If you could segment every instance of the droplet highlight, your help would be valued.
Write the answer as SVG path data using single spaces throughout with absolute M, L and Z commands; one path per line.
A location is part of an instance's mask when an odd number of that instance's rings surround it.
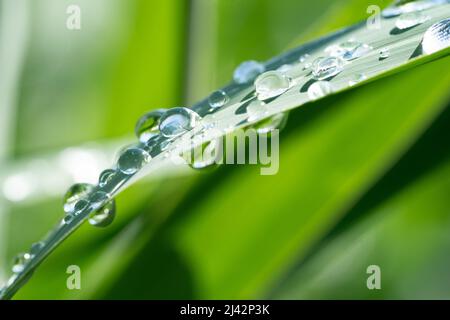
M 209 96 L 208 101 L 209 104 L 212 109 L 216 109 L 220 108 L 224 106 L 228 103 L 229 99 L 229 98 L 226 92 L 222 90 L 219 90 L 214 92 Z
M 141 142 L 145 143 L 154 136 L 159 134 L 159 121 L 162 116 L 166 110 L 164 109 L 157 109 L 159 110 L 154 110 L 143 115 L 137 122 L 135 128 L 135 133 L 138 138 Z
M 279 96 L 285 92 L 290 88 L 290 78 L 278 71 L 270 71 L 260 75 L 255 81 L 255 89 L 259 100 L 267 100 Z
M 150 155 L 144 150 L 135 146 L 124 151 L 119 158 L 118 163 L 118 169 L 125 174 L 130 175 L 135 173 L 143 167 L 146 163 L 150 161 Z
M 343 63 L 342 59 L 334 57 L 330 57 L 326 58 L 319 58 L 314 61 L 312 67 L 312 73 L 313 77 L 317 80 L 324 80 L 332 77 L 342 72 L 343 68 Z
M 159 128 L 162 135 L 168 138 L 173 138 L 183 134 L 193 129 L 201 118 L 196 112 L 187 108 L 181 107 L 170 109 L 165 113 L 161 119 Z

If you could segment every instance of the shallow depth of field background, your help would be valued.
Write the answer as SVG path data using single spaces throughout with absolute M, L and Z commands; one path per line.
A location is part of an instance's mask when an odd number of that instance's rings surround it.
M 204 298 L 211 299 L 268 298 L 306 299 L 339 298 L 450 298 L 450 188 L 449 119 L 450 57 L 446 57 L 292 111 L 287 128 L 281 133 L 280 170 L 276 176 L 260 176 L 258 166 L 225 166 L 214 171 L 148 178 L 117 197 L 117 219 L 109 228 L 101 229 L 85 225 L 70 237 L 37 270 L 32 278 L 15 297 L 23 299 L 157 299 Z M 366 8 L 370 4 L 386 5 L 389 1 L 269 0 L 2 0 L 0 14 L 0 281 L 9 274 L 13 256 L 44 236 L 63 215 L 60 198 L 71 183 L 94 179 L 100 170 L 112 165 L 117 151 L 133 139 L 134 122 L 149 109 L 189 105 L 229 81 L 234 68 L 244 60 L 254 59 L 263 61 L 305 41 L 367 18 Z M 382 290 L 369 291 L 366 286 L 368 265 L 379 265 L 382 273 Z M 76 3 L 81 9 L 81 31 L 66 29 L 67 5 Z M 82 290 L 66 289 L 68 265 L 79 265 L 82 273 Z

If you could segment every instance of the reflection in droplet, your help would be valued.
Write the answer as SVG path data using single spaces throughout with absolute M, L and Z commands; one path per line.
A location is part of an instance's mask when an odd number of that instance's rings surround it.
M 414 27 L 425 22 L 429 20 L 429 16 L 426 15 L 421 12 L 410 12 L 412 13 L 407 13 L 403 14 L 397 19 L 395 24 L 398 29 L 402 30 Z
M 111 224 L 113 221 L 115 217 L 116 210 L 115 205 L 115 200 L 111 199 L 99 209 L 92 213 L 88 220 L 91 225 L 98 227 L 105 227 Z
M 373 49 L 368 45 L 354 40 L 350 40 L 336 45 L 332 45 L 325 49 L 325 52 L 329 54 L 331 57 L 340 58 L 347 61 L 353 60 L 361 57 L 365 55 Z
M 213 92 L 209 97 L 208 102 L 211 108 L 215 109 L 220 108 L 227 104 L 227 103 L 229 100 L 229 98 L 226 92 L 222 90 L 220 90 Z
M 137 122 L 135 128 L 135 133 L 138 138 L 141 142 L 145 143 L 152 137 L 159 133 L 159 121 L 161 117 L 165 112 L 165 109 L 157 109 L 159 110 L 154 110 L 143 115 Z
M 122 172 L 128 175 L 132 175 L 142 168 L 151 158 L 149 154 L 144 150 L 135 146 L 124 151 L 119 158 L 118 163 L 118 169 Z
M 89 193 L 93 191 L 94 187 L 93 185 L 85 183 L 79 183 L 71 186 L 66 193 L 63 198 L 64 207 L 63 207 L 65 212 L 72 212 L 74 209 L 75 204 L 81 199 L 87 197 Z
M 117 171 L 113 169 L 106 169 L 100 174 L 99 179 L 99 185 L 100 187 L 104 187 L 108 185 L 112 180 L 117 173 Z

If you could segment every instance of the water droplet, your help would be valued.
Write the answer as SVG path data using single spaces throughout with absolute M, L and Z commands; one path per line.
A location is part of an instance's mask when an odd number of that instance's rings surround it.
M 354 75 L 350 78 L 349 83 L 350 86 L 354 86 L 359 83 L 365 80 L 366 80 L 366 76 L 363 74 L 357 74 L 355 75 Z
M 194 169 L 202 169 L 207 168 L 219 163 L 222 152 L 222 145 L 220 139 L 213 139 L 215 140 L 208 141 L 204 143 L 200 146 L 193 149 L 191 155 L 191 159 L 186 159 L 190 167 Z
M 135 128 L 135 133 L 138 138 L 141 142 L 145 143 L 152 137 L 159 133 L 159 123 L 161 116 L 165 113 L 166 109 L 157 109 L 159 110 L 154 110 L 143 115 L 137 122 Z
M 285 126 L 287 122 L 288 118 L 288 113 L 280 113 L 273 116 L 263 120 L 253 125 L 252 128 L 255 129 L 258 134 L 264 134 L 269 133 L 277 129 L 278 130 L 282 130 Z
M 222 90 L 220 90 L 213 92 L 209 97 L 208 102 L 211 107 L 211 108 L 215 109 L 220 108 L 227 104 L 229 100 L 229 98 L 226 92 Z
M 18 254 L 14 259 L 13 265 L 12 269 L 13 273 L 19 273 L 23 271 L 27 263 L 31 258 L 30 254 L 26 253 L 20 253 L 22 254 Z
M 82 212 L 89 206 L 89 202 L 86 200 L 82 199 L 78 201 L 77 201 L 74 206 L 73 209 L 73 214 L 76 216 L 80 214 Z
M 63 223 L 65 224 L 69 224 L 73 221 L 74 217 L 71 213 L 67 213 L 64 217 L 63 219 Z
M 150 161 L 150 156 L 145 150 L 136 147 L 132 147 L 124 151 L 119 158 L 118 163 L 118 169 L 122 172 L 128 175 L 132 175 L 142 168 L 146 163 Z
M 65 212 L 72 212 L 74 209 L 75 204 L 80 200 L 80 199 L 85 198 L 94 190 L 94 186 L 90 184 L 84 183 L 79 183 L 71 186 L 63 197 L 64 209 Z
M 94 212 L 89 218 L 89 223 L 94 226 L 99 227 L 105 227 L 111 224 L 114 220 L 116 211 L 115 207 L 115 203 L 114 199 L 111 199 L 99 209 Z
M 160 124 L 160 130 L 163 136 L 171 138 L 181 135 L 191 130 L 195 127 L 197 122 L 201 119 L 197 113 L 192 110 L 185 108 L 179 107 L 177 108 L 170 109 L 162 116 Z
M 285 73 L 291 70 L 292 68 L 292 66 L 288 64 L 284 64 L 278 68 L 277 69 L 276 71 L 283 73 Z
M 317 81 L 312 84 L 308 89 L 308 95 L 311 100 L 316 100 L 330 94 L 334 91 L 332 86 L 330 82 L 326 81 Z
M 429 19 L 429 16 L 424 15 L 422 12 L 411 12 L 409 13 L 405 13 L 403 14 L 397 19 L 395 24 L 398 29 L 402 30 L 414 27 L 415 26 L 419 25 L 425 22 Z
M 40 242 L 33 243 L 30 249 L 30 253 L 29 254 L 33 257 L 37 255 L 41 250 L 44 246 L 44 242 L 40 241 Z
M 290 87 L 290 78 L 280 72 L 276 71 L 269 71 L 260 75 L 255 81 L 255 87 L 257 95 L 259 100 L 265 100 L 276 97 L 282 94 L 287 91 Z
M 390 54 L 390 52 L 388 48 L 382 48 L 379 53 L 379 59 L 382 60 L 389 58 Z
M 427 54 L 431 54 L 441 50 L 450 46 L 450 17 L 434 24 L 428 28 L 424 35 L 422 44 L 422 48 L 423 52 Z
M 314 61 L 312 67 L 312 71 L 313 77 L 317 80 L 322 80 L 327 79 L 336 75 L 340 73 L 343 69 L 343 62 L 340 58 L 332 57 L 326 58 L 319 58 Z
M 248 121 L 251 122 L 259 119 L 263 117 L 268 111 L 266 105 L 263 103 L 251 103 L 247 108 Z
M 329 54 L 331 57 L 340 58 L 347 61 L 353 60 L 361 57 L 365 55 L 373 49 L 369 45 L 358 42 L 353 40 L 350 40 L 337 45 L 332 45 L 325 49 L 325 52 Z
M 310 55 L 308 54 L 304 54 L 299 57 L 299 61 L 300 63 L 304 63 L 306 61 L 310 58 Z
M 241 84 L 247 83 L 255 79 L 257 76 L 265 71 L 265 69 L 264 65 L 256 61 L 250 60 L 252 61 L 247 61 L 242 63 L 238 66 L 234 72 L 233 78 L 236 83 Z
M 116 170 L 112 169 L 106 169 L 100 174 L 99 179 L 99 185 L 100 187 L 104 187 L 108 185 L 112 180 L 116 174 L 117 172 Z

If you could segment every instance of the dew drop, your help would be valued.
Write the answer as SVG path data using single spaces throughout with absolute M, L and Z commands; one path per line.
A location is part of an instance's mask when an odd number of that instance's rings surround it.
M 159 133 L 159 123 L 161 116 L 165 113 L 166 109 L 157 109 L 159 110 L 154 110 L 143 115 L 137 122 L 135 128 L 135 133 L 138 138 L 141 142 L 145 143 L 152 137 Z
M 263 117 L 268 111 L 266 106 L 265 103 L 251 103 L 247 108 L 248 121 L 251 122 L 259 119 Z
M 356 74 L 351 77 L 349 81 L 349 86 L 354 86 L 363 81 L 366 80 L 366 76 L 363 74 Z
M 313 77 L 317 80 L 324 80 L 334 76 L 340 73 L 343 69 L 343 62 L 340 58 L 332 57 L 326 58 L 319 58 L 314 61 L 312 67 L 312 73 Z
M 30 254 L 32 257 L 37 255 L 42 249 L 44 246 L 44 242 L 40 241 L 40 242 L 33 243 L 30 249 Z
M 255 129 L 258 134 L 264 134 L 272 132 L 275 130 L 282 130 L 285 126 L 287 122 L 288 118 L 288 113 L 280 113 L 273 116 L 263 120 L 253 125 L 252 128 Z
M 250 61 L 246 61 L 242 63 L 238 66 L 234 72 L 233 78 L 235 83 L 242 84 L 247 83 L 255 79 L 257 76 L 265 71 L 265 69 L 264 65 L 259 62 L 252 60 Z
M 414 27 L 415 26 L 419 25 L 429 20 L 429 16 L 424 15 L 422 12 L 418 11 L 419 12 L 415 12 L 405 13 L 403 14 L 397 19 L 395 24 L 398 29 L 402 30 Z
M 100 191 L 95 191 L 89 198 L 89 200 L 91 204 L 94 208 L 98 208 L 105 204 L 109 199 L 110 198 L 108 194 L 106 192 Z
M 82 199 L 76 202 L 73 208 L 73 213 L 76 217 L 78 215 L 86 209 L 89 205 L 89 201 Z
M 18 254 L 14 259 L 12 270 L 13 273 L 19 273 L 23 271 L 27 263 L 31 258 L 30 254 L 26 253 L 20 253 L 22 254 Z
M 80 200 L 80 199 L 85 198 L 94 190 L 94 186 L 90 184 L 84 183 L 79 183 L 71 186 L 63 197 L 64 209 L 65 212 L 72 212 L 74 209 L 75 204 Z
M 260 75 L 255 81 L 255 89 L 259 100 L 265 100 L 273 98 L 278 96 L 282 94 L 287 91 L 290 87 L 290 78 L 278 71 L 269 71 Z
M 104 187 L 108 185 L 112 180 L 117 173 L 117 171 L 113 169 L 106 169 L 100 174 L 99 179 L 99 185 L 100 187 Z
M 302 63 L 306 62 L 310 57 L 310 55 L 308 54 L 304 54 L 299 57 L 299 62 Z
M 69 224 L 73 221 L 74 217 L 71 213 L 67 213 L 64 217 L 63 219 L 63 223 L 67 225 Z
M 369 45 L 358 42 L 353 40 L 350 40 L 337 45 L 332 45 L 325 49 L 325 52 L 329 54 L 331 57 L 340 58 L 347 61 L 353 60 L 361 57 L 365 55 L 373 49 Z
M 422 48 L 423 52 L 427 54 L 431 54 L 441 50 L 450 46 L 450 17 L 434 24 L 428 28 L 424 35 L 422 43 Z
M 333 92 L 333 88 L 330 82 L 326 81 L 317 81 L 310 85 L 308 89 L 308 95 L 311 100 L 316 100 L 332 93 Z
M 213 92 L 209 97 L 208 102 L 211 108 L 215 109 L 220 108 L 227 104 L 229 100 L 229 98 L 226 92 L 222 90 L 220 90 Z
M 89 224 L 90 224 L 97 227 L 105 227 L 111 224 L 114 220 L 116 211 L 115 207 L 115 203 L 114 199 L 112 199 L 105 203 L 101 208 L 100 208 L 93 213 L 89 218 Z
M 196 112 L 187 108 L 180 107 L 170 109 L 162 116 L 159 127 L 162 135 L 169 138 L 173 138 L 177 136 L 181 135 L 193 129 L 201 118 Z
M 118 169 L 125 174 L 130 175 L 135 173 L 143 167 L 146 163 L 150 161 L 150 155 L 144 150 L 140 148 L 135 147 L 131 147 L 123 152 L 120 156 L 118 162 Z
M 379 59 L 382 60 L 389 58 L 390 54 L 390 52 L 388 48 L 382 48 L 379 53 Z

